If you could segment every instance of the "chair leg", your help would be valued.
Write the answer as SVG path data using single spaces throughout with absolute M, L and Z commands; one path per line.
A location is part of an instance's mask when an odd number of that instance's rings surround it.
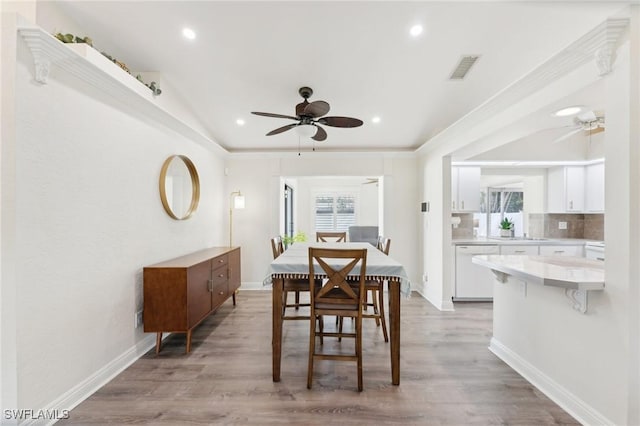
M 284 318 L 286 311 L 287 301 L 288 291 L 284 290 L 283 291 L 283 308 L 283 313 L 282 314 Z
M 295 292 L 295 310 L 297 310 L 299 309 L 300 301 L 300 293 L 297 289 Z
M 362 356 L 362 316 L 356 318 L 356 344 L 355 344 L 357 360 L 357 373 L 358 387 L 358 391 L 363 391 L 363 379 Z
M 338 321 L 338 333 L 341 334 L 342 334 L 343 328 L 343 323 L 344 317 L 336 317 Z M 341 342 L 342 337 L 340 335 L 338 338 L 339 343 L 340 342 Z
M 386 324 L 385 314 L 384 309 L 384 284 L 385 283 L 381 282 L 378 291 L 378 297 L 380 317 L 385 342 L 389 342 Z
M 308 372 L 307 379 L 307 388 L 310 389 L 312 388 L 313 366 L 314 361 L 316 333 L 316 317 L 312 312 L 311 316 L 310 325 L 309 348 Z M 321 319 L 323 317 L 318 317 Z
M 320 344 L 323 345 L 323 337 L 324 321 L 323 316 L 319 316 L 318 318 L 319 326 L 320 340 Z
M 379 315 L 378 300 L 377 294 L 378 290 L 372 289 L 371 288 L 372 306 L 373 304 L 374 313 L 375 315 Z M 375 317 L 376 326 L 380 326 L 380 319 L 377 317 Z

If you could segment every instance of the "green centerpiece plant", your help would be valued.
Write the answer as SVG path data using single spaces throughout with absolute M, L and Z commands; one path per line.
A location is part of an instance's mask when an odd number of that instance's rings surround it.
M 302 242 L 307 241 L 307 237 L 306 234 L 302 231 L 298 231 L 297 233 L 292 236 L 288 235 L 286 235 L 282 236 L 282 241 L 285 247 L 286 248 L 287 248 L 295 242 Z

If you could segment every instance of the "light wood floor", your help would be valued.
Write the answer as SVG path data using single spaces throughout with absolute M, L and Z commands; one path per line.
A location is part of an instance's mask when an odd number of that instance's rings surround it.
M 417 294 L 408 299 L 402 299 L 401 386 L 391 385 L 388 345 L 373 320 L 364 320 L 364 392 L 357 392 L 356 363 L 324 361 L 316 362 L 312 391 L 306 388 L 309 325 L 307 321 L 287 321 L 284 325 L 282 381 L 273 384 L 271 376 L 271 293 L 267 291 L 240 291 L 235 309 L 229 300 L 194 332 L 192 353 L 184 354 L 185 335 L 170 336 L 158 357 L 153 349 L 71 412 L 70 419 L 57 424 L 142 424 L 165 425 L 245 424 L 344 425 L 358 424 L 467 425 L 507 424 L 528 425 L 577 424 L 577 422 L 496 357 L 487 349 L 491 335 L 491 304 L 456 304 L 456 312 L 439 312 Z M 327 338 L 327 348 L 338 345 Z

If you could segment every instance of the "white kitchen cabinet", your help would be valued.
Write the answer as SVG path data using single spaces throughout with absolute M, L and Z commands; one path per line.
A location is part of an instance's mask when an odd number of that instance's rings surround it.
M 452 211 L 460 212 L 463 211 L 480 211 L 480 179 L 481 171 L 480 167 L 465 167 L 453 166 L 451 172 L 452 207 Z
M 605 162 L 585 166 L 585 212 L 605 212 Z
M 531 255 L 533 256 L 538 255 L 539 251 L 537 245 L 500 245 L 500 255 Z
M 583 212 L 585 207 L 585 168 L 582 166 L 549 167 L 547 175 L 547 212 L 552 213 L 579 212 Z
M 461 245 L 456 247 L 455 254 L 455 286 L 454 290 L 453 301 L 481 301 L 479 300 L 490 301 L 493 297 L 493 285 L 495 278 L 491 270 L 471 262 L 474 255 L 494 255 L 499 253 L 498 245 L 471 245 L 467 246 Z
M 568 256 L 583 257 L 584 250 L 584 246 L 580 245 L 541 245 L 539 248 L 539 254 L 542 256 Z

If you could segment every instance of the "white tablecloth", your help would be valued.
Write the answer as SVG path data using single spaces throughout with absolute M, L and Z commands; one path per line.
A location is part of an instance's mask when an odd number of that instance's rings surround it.
M 281 255 L 270 264 L 268 275 L 264 281 L 264 285 L 270 285 L 272 275 L 278 275 L 284 278 L 307 278 L 309 274 L 308 247 L 328 248 L 357 249 L 367 248 L 366 278 L 371 279 L 397 279 L 400 283 L 400 291 L 405 296 L 409 296 L 411 289 L 410 282 L 404 268 L 401 264 L 368 243 L 335 243 L 297 242 L 292 245 Z M 314 267 L 314 272 L 319 275 L 323 275 L 322 269 L 317 263 Z M 360 270 L 358 265 L 350 272 L 354 275 L 358 275 Z M 339 266 L 340 262 L 336 264 L 330 266 Z

